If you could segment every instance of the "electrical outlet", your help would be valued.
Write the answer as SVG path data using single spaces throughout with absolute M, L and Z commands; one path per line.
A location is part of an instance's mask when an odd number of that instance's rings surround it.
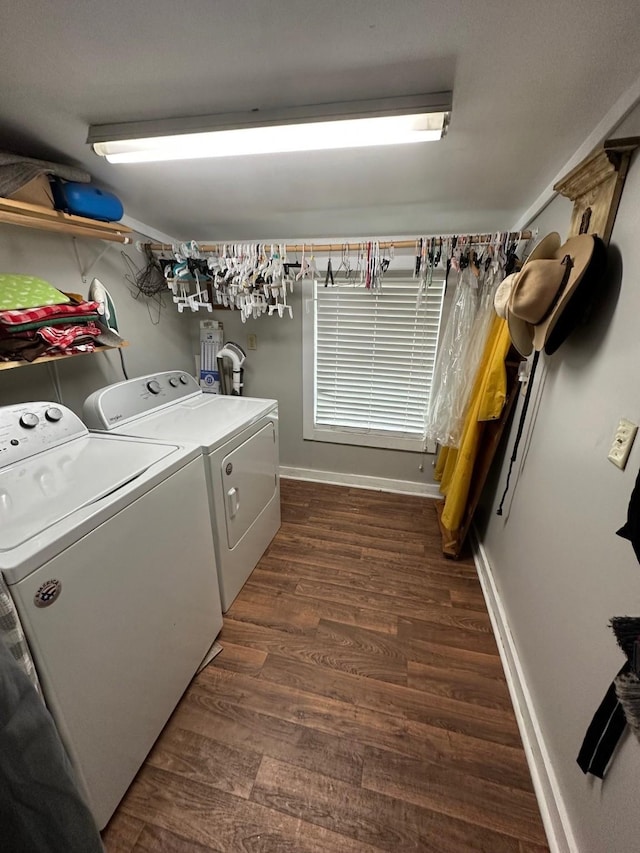
M 247 350 L 257 350 L 257 334 L 247 334 Z
M 637 425 L 626 419 L 622 418 L 619 423 L 616 431 L 611 449 L 608 455 L 608 459 L 615 465 L 622 470 L 624 470 L 638 429 Z

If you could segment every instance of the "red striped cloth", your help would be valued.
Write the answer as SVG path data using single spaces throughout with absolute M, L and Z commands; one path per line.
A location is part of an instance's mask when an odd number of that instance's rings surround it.
M 53 327 L 49 326 L 40 327 L 37 331 L 37 335 L 42 338 L 45 342 L 56 348 L 62 352 L 68 351 L 73 346 L 77 339 L 98 338 L 101 333 L 100 328 L 93 322 L 80 325 L 71 325 L 71 324 Z
M 86 301 L 78 304 L 65 304 L 44 306 L 33 308 L 0 311 L 0 323 L 8 326 L 36 322 L 48 318 L 65 316 L 74 317 L 97 312 L 101 303 Z

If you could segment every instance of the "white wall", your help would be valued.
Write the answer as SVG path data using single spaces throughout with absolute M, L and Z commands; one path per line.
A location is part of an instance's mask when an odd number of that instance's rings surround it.
M 166 301 L 159 325 L 152 325 L 145 298 L 134 300 L 124 278 L 126 270 L 121 254 L 124 247 L 114 243 L 91 271 L 88 282 L 96 275 L 108 289 L 115 302 L 121 334 L 130 342 L 130 346 L 122 350 L 129 376 L 173 368 L 194 371 L 189 320 L 177 314 L 170 301 Z M 82 282 L 75 256 L 71 237 L 4 225 L 0 229 L 0 271 L 30 274 L 42 277 L 60 289 L 87 295 L 89 285 Z M 87 354 L 56 362 L 62 390 L 62 401 L 79 414 L 86 395 L 103 385 L 123 379 L 118 351 L 103 354 Z M 50 371 L 45 364 L 0 371 L 0 405 L 29 400 L 52 400 L 56 397 Z M 78 238 L 77 245 L 82 261 L 88 265 L 107 245 L 101 241 Z M 143 256 L 132 248 L 127 248 L 128 253 L 138 267 L 142 265 Z M 152 305 L 152 315 L 157 318 L 156 307 Z
M 224 324 L 225 339 L 237 342 L 247 351 L 244 394 L 274 398 L 279 401 L 280 430 L 280 454 L 282 466 L 336 473 L 340 475 L 356 475 L 398 480 L 427 485 L 433 485 L 433 456 L 428 454 L 327 443 L 303 439 L 302 313 L 305 309 L 301 295 L 301 287 L 298 283 L 289 299 L 293 306 L 294 319 L 264 316 L 242 323 L 238 312 L 214 311 L 213 316 Z M 247 350 L 247 334 L 257 334 L 258 348 L 255 352 Z M 325 269 L 324 260 L 318 259 L 318 269 Z
M 502 518 L 494 515 L 506 474 L 506 460 L 486 491 L 477 525 L 504 605 L 546 743 L 581 853 L 613 853 L 640 849 L 640 744 L 632 737 L 626 738 L 603 784 L 592 778 L 585 778 L 575 762 L 584 732 L 606 689 L 624 660 L 606 623 L 613 615 L 640 614 L 640 568 L 629 543 L 614 534 L 626 518 L 627 505 L 640 464 L 640 439 L 636 443 L 624 473 L 606 459 L 619 417 L 625 416 L 640 424 L 640 276 L 640 159 L 636 156 L 630 169 L 612 237 L 604 303 L 588 327 L 577 331 L 547 362 L 547 376 L 524 470 L 512 493 L 511 511 Z M 537 222 L 541 235 L 553 229 L 566 236 L 572 204 L 559 197 L 543 213 Z M 640 109 L 613 136 L 640 134 Z M 509 458 L 519 410 L 514 420 L 504 459 Z

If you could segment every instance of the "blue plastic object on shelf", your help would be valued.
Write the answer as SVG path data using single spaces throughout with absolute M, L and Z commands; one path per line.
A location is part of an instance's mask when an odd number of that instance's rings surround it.
M 120 221 L 124 212 L 121 201 L 114 194 L 96 187 L 91 184 L 74 182 L 65 182 L 57 179 L 51 182 L 55 208 L 70 214 L 108 222 Z

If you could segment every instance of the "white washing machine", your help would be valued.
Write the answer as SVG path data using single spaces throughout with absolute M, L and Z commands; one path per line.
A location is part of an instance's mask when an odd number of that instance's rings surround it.
M 205 394 L 192 376 L 180 371 L 170 371 L 129 380 L 96 391 L 84 402 L 83 419 L 90 429 L 106 430 L 128 435 L 195 444 L 201 447 L 208 479 L 211 519 L 213 529 L 223 613 L 227 611 L 280 527 L 280 492 L 277 400 Z
M 99 828 L 106 824 L 223 625 L 214 567 L 214 549 L 206 508 L 207 488 L 198 449 L 171 443 L 90 433 L 77 416 L 61 405 L 41 402 L 0 407 L 0 566 L 23 625 L 49 710 L 52 714 Z

